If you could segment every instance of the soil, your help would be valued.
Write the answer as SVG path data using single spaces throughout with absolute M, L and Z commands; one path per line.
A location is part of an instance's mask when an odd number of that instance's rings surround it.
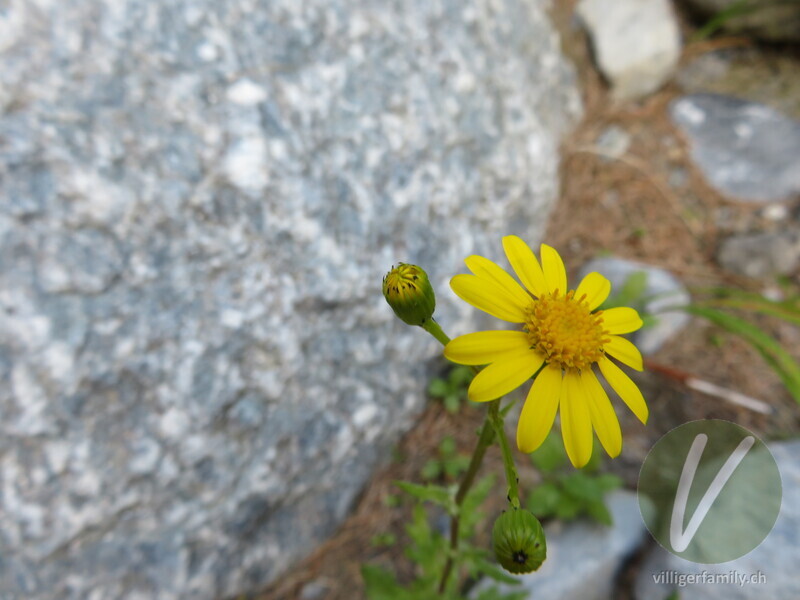
M 638 103 L 612 104 L 606 85 L 593 65 L 587 40 L 572 18 L 573 1 L 558 2 L 553 17 L 562 34 L 565 51 L 577 65 L 584 96 L 585 118 L 562 147 L 561 193 L 544 240 L 561 251 L 571 275 L 590 258 L 606 253 L 666 268 L 690 287 L 725 286 L 764 293 L 765 283 L 735 277 L 722 271 L 713 258 L 718 244 L 732 232 L 773 230 L 778 224 L 765 207 L 731 202 L 710 188 L 688 158 L 686 143 L 669 119 L 666 106 L 683 91 L 675 82 Z M 732 420 L 771 440 L 800 433 L 800 410 L 774 374 L 750 345 L 697 319 L 650 359 L 655 364 L 690 374 L 765 401 L 775 410 L 769 417 L 687 389 L 679 381 L 651 369 L 634 376 L 649 403 L 651 419 L 645 428 L 626 411 L 619 410 L 625 446 L 622 457 L 605 463 L 608 469 L 622 476 L 629 488 L 635 488 L 639 468 L 647 451 L 660 436 L 681 423 L 705 417 Z M 360 567 L 365 562 L 393 568 L 401 580 L 413 576 L 413 565 L 402 555 L 402 543 L 383 546 L 374 543 L 376 537 L 391 534 L 402 541 L 411 503 L 393 504 L 398 492 L 394 480 L 420 481 L 420 471 L 445 436 L 453 436 L 461 453 L 470 454 L 483 418 L 483 406 L 466 406 L 453 416 L 433 401 L 395 450 L 395 460 L 377 473 L 366 487 L 350 517 L 330 540 L 269 588 L 251 597 L 258 600 L 360 600 L 364 598 Z M 775 63 L 786 73 L 800 72 L 800 56 L 783 48 L 757 48 L 749 39 L 721 38 L 684 45 L 683 65 L 704 54 L 724 48 L 744 51 L 747 72 L 777 89 Z M 612 124 L 625 130 L 631 138 L 629 149 L 619 159 L 612 158 L 597 144 L 598 136 Z M 768 320 L 758 324 L 788 348 L 800 349 L 798 328 Z M 640 557 L 634 557 L 617 582 L 617 597 L 626 599 Z M 496 448 L 490 448 L 482 472 L 496 472 L 502 482 L 502 462 Z M 502 493 L 492 494 L 483 511 L 496 516 L 506 503 Z M 800 106 L 800 91 L 788 100 L 781 94 L 777 108 Z M 537 476 L 525 468 L 520 473 L 522 489 Z M 784 215 L 799 215 L 797 201 L 785 203 Z M 711 91 L 725 91 L 727 83 L 718 80 Z M 692 27 L 684 22 L 684 39 L 691 38 Z M 519 455 L 518 465 L 530 464 Z M 797 292 L 797 273 L 791 284 Z M 742 69 L 732 70 L 740 78 Z

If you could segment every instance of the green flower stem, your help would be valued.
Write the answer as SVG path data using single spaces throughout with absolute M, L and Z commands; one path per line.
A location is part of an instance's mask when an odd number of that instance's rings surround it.
M 495 433 L 495 429 L 490 418 L 491 411 L 499 412 L 500 399 L 490 402 L 489 411 L 482 427 L 468 467 L 455 495 L 456 513 L 451 519 L 450 528 L 450 550 L 443 570 L 438 589 L 440 594 L 444 595 L 453 566 L 453 559 L 458 548 L 460 524 L 459 511 L 462 504 L 473 483 L 483 461 L 486 451 L 493 441 Z M 430 318 L 421 326 L 444 346 L 451 340 L 434 319 Z M 480 370 L 476 367 L 471 367 L 476 374 Z
M 478 471 L 483 461 L 486 451 L 493 441 L 494 435 L 494 429 L 487 413 L 487 417 L 481 429 L 478 441 L 474 450 L 467 470 L 460 484 L 455 497 L 456 506 L 458 511 L 474 481 Z M 460 524 L 459 512 L 451 518 L 450 529 L 450 551 L 445 564 L 440 581 L 438 590 L 440 595 L 444 593 L 453 567 L 453 559 L 458 547 Z M 493 407 L 499 407 L 500 401 L 496 400 L 490 403 L 489 412 Z
M 421 326 L 426 331 L 429 333 L 438 341 L 445 347 L 450 341 L 450 339 L 445 333 L 436 321 L 432 317 L 424 322 Z
M 500 412 L 500 398 L 489 403 L 488 411 L 468 467 L 455 495 L 456 513 L 451 519 L 450 530 L 450 551 L 443 570 L 438 589 L 440 595 L 445 593 L 454 563 L 453 559 L 458 548 L 460 523 L 459 510 L 474 481 L 488 448 L 497 436 L 501 448 L 509 491 L 509 500 L 514 508 L 519 508 L 520 504 L 516 469 L 514 465 L 508 441 L 503 428 L 503 417 Z M 421 326 L 445 347 L 451 340 L 434 319 L 430 318 Z M 475 373 L 479 372 L 479 367 L 471 367 Z
M 518 478 L 509 443 L 505 433 L 503 417 L 499 413 L 499 400 L 490 404 L 487 420 L 491 421 L 495 434 L 498 439 L 502 454 L 509 493 L 508 498 L 513 508 L 520 508 L 518 484 Z

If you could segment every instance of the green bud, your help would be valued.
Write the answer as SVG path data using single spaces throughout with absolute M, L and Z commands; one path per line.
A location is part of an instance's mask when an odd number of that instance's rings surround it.
M 383 278 L 383 293 L 387 301 L 397 316 L 407 324 L 421 326 L 432 317 L 435 307 L 435 297 L 433 289 L 424 270 L 416 265 L 400 263 Z
M 538 569 L 546 558 L 546 543 L 544 531 L 538 519 L 528 510 L 512 508 L 502 514 L 495 522 L 492 533 L 493 547 L 496 559 L 503 568 L 512 573 L 519 574 L 532 572 Z

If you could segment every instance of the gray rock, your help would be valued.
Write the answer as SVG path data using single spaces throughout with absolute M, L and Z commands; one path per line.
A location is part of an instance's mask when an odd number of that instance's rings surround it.
M 766 106 L 727 96 L 708 94 L 684 96 L 673 102 L 670 109 L 673 120 L 688 138 L 693 160 L 711 185 L 730 197 L 751 202 L 765 202 L 786 200 L 800 193 L 800 121 L 793 120 Z
M 667 81 L 677 65 L 680 54 L 680 34 L 677 21 L 669 0 L 581 0 L 576 9 L 588 31 L 599 67 L 612 86 L 613 96 L 622 100 L 639 98 L 655 91 Z
M 791 1 L 781 0 L 754 0 L 745 4 L 744 9 L 736 12 L 721 21 L 722 30 L 732 33 L 743 33 L 753 35 L 761 39 L 773 42 L 795 42 L 800 41 L 800 5 Z M 742 9 L 741 0 L 682 0 L 701 14 L 705 19 L 709 19 L 721 13 L 736 11 L 737 6 Z M 746 7 L 752 7 L 749 11 Z
M 664 600 L 674 588 L 679 590 L 681 600 L 759 600 L 766 598 L 773 600 L 795 600 L 800 597 L 800 580 L 797 576 L 797 566 L 800 561 L 800 482 L 800 440 L 768 444 L 775 458 L 782 478 L 783 492 L 781 510 L 774 528 L 761 545 L 747 555 L 736 560 L 721 564 L 698 564 L 676 557 L 659 546 L 647 557 L 638 574 L 635 585 L 635 600 Z M 664 571 L 685 575 L 710 578 L 715 576 L 754 577 L 746 583 L 721 581 L 710 584 L 696 583 L 683 586 L 655 583 Z
M 800 265 L 800 230 L 784 230 L 775 232 L 764 232 L 732 235 L 723 241 L 717 254 L 718 261 L 726 269 L 737 274 L 753 278 L 773 279 L 777 276 L 792 274 Z
M 476 327 L 477 312 L 451 295 L 446 283 L 469 253 L 500 253 L 500 235 L 514 232 L 536 242 L 556 195 L 559 139 L 580 112 L 574 73 L 565 62 L 542 0 L 399 2 L 344 1 L 93 0 L 46 3 L 15 2 L 0 11 L 0 380 L 0 596 L 37 599 L 220 598 L 263 585 L 287 570 L 336 528 L 372 471 L 424 403 L 425 360 L 441 355 L 435 341 L 395 320 L 380 294 L 380 278 L 398 259 L 423 264 L 438 288 L 441 321 L 453 335 Z
M 629 491 L 615 491 L 606 499 L 613 519 L 613 526 L 607 527 L 583 521 L 565 524 L 558 522 L 552 523 L 545 527 L 548 555 L 538 572 L 517 576 L 522 585 L 512 586 L 483 581 L 475 588 L 479 591 L 493 585 L 504 592 L 529 592 L 530 600 L 611 600 L 613 593 L 615 578 L 625 561 L 639 546 L 645 538 L 647 532 L 639 512 L 636 494 Z
M 666 270 L 633 261 L 614 258 L 596 258 L 587 263 L 580 269 L 580 278 L 591 272 L 597 271 L 609 279 L 612 284 L 611 297 L 625 285 L 631 275 L 641 272 L 646 273 L 646 285 L 639 302 L 629 304 L 641 312 L 654 315 L 656 320 L 653 324 L 634 333 L 632 339 L 644 355 L 653 354 L 665 343 L 680 332 L 689 322 L 690 318 L 685 312 L 677 310 L 663 310 L 670 307 L 687 305 L 691 299 L 687 290 L 682 283 Z

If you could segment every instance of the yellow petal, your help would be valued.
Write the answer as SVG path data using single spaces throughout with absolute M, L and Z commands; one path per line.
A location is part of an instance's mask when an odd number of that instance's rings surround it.
M 602 311 L 603 325 L 605 330 L 613 334 L 623 334 L 632 332 L 637 330 L 642 327 L 643 322 L 635 309 L 627 307 L 617 307 Z
M 562 296 L 567 293 L 567 277 L 564 264 L 558 252 L 554 248 L 542 243 L 540 250 L 543 271 L 548 293 L 554 293 L 557 291 Z
M 519 305 L 516 299 L 496 284 L 472 275 L 461 274 L 451 278 L 451 288 L 460 298 L 477 308 L 497 318 L 514 323 L 521 323 L 525 321 L 525 315 L 523 307 Z
M 531 351 L 525 351 L 524 353 L 509 355 L 481 370 L 474 378 L 468 389 L 468 397 L 474 402 L 483 402 L 496 399 L 517 388 L 530 378 L 539 368 L 543 362 L 543 358 Z
M 611 289 L 611 284 L 609 280 L 602 275 L 596 272 L 591 272 L 585 276 L 579 285 L 575 293 L 575 298 L 579 300 L 585 295 L 585 300 L 588 304 L 589 310 L 593 310 L 600 306 L 607 298 Z
M 503 246 L 508 260 L 517 276 L 530 292 L 537 297 L 541 297 L 547 290 L 543 272 L 538 260 L 530 248 L 523 240 L 516 236 L 511 235 L 503 237 Z
M 533 452 L 543 443 L 552 427 L 559 403 L 559 399 L 562 382 L 562 372 L 560 367 L 546 366 L 537 376 L 528 394 L 519 419 L 517 431 L 517 445 L 521 452 L 528 453 Z
M 624 364 L 636 370 L 643 371 L 643 362 L 642 355 L 633 343 L 626 339 L 615 335 L 611 335 L 608 342 L 603 344 L 603 349 L 609 354 Z
M 591 457 L 593 445 L 592 427 L 588 404 L 578 373 L 568 369 L 564 376 L 560 399 L 562 435 L 567 454 L 574 467 L 580 468 L 586 465 Z
M 483 365 L 491 363 L 510 352 L 522 353 L 529 350 L 530 343 L 526 334 L 521 331 L 483 331 L 460 336 L 450 341 L 444 349 L 444 356 L 449 360 L 456 363 L 466 365 Z
M 649 411 L 641 392 L 633 381 L 615 364 L 609 359 L 605 357 L 598 361 L 598 365 L 602 373 L 605 378 L 627 406 L 642 423 L 646 423 L 648 418 Z
M 581 372 L 581 379 L 587 399 L 593 426 L 602 445 L 610 457 L 614 458 L 620 454 L 622 447 L 622 436 L 619 422 L 608 396 L 595 375 L 589 368 Z
M 477 277 L 494 283 L 500 287 L 513 297 L 518 304 L 522 306 L 527 306 L 531 304 L 532 298 L 507 272 L 490 260 L 478 255 L 473 255 L 464 260 L 467 266 Z

